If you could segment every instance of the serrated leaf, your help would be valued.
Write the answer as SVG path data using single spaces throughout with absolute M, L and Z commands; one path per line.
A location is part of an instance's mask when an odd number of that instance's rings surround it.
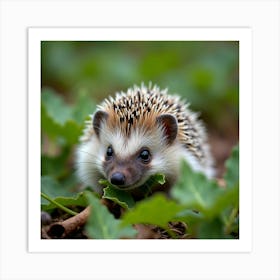
M 106 187 L 103 189 L 104 193 L 102 197 L 111 200 L 115 202 L 122 207 L 126 209 L 134 207 L 135 203 L 133 197 L 129 192 L 124 190 L 120 190 L 113 185 L 107 180 L 103 179 L 102 179 L 98 182 L 102 185 Z M 153 188 L 156 185 L 161 184 L 161 185 L 165 183 L 165 178 L 164 174 L 155 174 L 150 177 L 144 185 L 139 187 L 139 192 L 143 192 L 143 197 L 149 193 Z
M 220 213 L 226 206 L 238 203 L 239 188 L 238 184 L 233 185 L 224 189 L 218 186 L 218 185 L 215 181 L 207 179 L 203 174 L 192 171 L 188 164 L 186 162 L 182 162 L 181 177 L 177 183 L 171 191 L 171 195 L 187 208 L 197 210 L 204 214 L 206 218 L 211 218 L 220 214 Z M 230 166 L 232 168 L 236 168 L 235 163 Z
M 48 89 L 42 90 L 41 115 L 41 122 L 42 132 L 46 133 L 50 138 L 54 139 L 61 138 L 70 145 L 77 143 L 78 139 L 82 132 L 82 128 L 83 124 L 75 121 L 73 116 L 74 112 L 72 108 L 64 102 L 62 98 L 53 91 Z
M 131 194 L 125 191 L 122 191 L 110 186 L 109 186 L 103 189 L 103 191 L 104 193 L 102 197 L 113 201 L 122 207 L 126 209 L 132 208 L 135 204 L 135 202 Z
M 41 178 L 41 192 L 45 193 L 48 196 L 60 204 L 67 207 L 72 206 L 87 206 L 87 201 L 85 197 L 83 192 L 79 193 L 74 193 L 70 192 L 65 188 L 58 183 L 55 179 L 49 176 L 44 176 L 42 177 Z M 42 210 L 47 211 L 49 211 L 56 208 L 56 206 L 47 200 L 43 198 L 41 198 L 41 206 Z
M 114 217 L 103 204 L 101 204 L 99 199 L 94 196 L 91 192 L 86 192 L 86 195 L 90 206 L 92 207 L 90 216 L 86 225 L 86 230 L 88 234 L 91 238 L 98 239 L 111 239 L 128 238 L 132 238 L 136 236 L 136 230 L 130 225 L 123 226 L 120 220 L 115 219 Z
M 99 182 L 100 184 L 104 186 L 102 198 L 105 198 L 113 201 L 122 207 L 126 209 L 133 207 L 135 203 L 133 198 L 131 194 L 129 192 L 122 190 L 117 189 L 114 185 L 111 184 L 108 180 L 104 179 L 100 179 Z
M 66 207 L 77 206 L 86 207 L 87 205 L 87 200 L 84 193 L 82 192 L 70 197 L 66 197 L 60 196 L 55 198 L 54 201 Z M 42 204 L 41 207 L 43 211 L 49 211 L 54 209 L 58 207 L 52 203 L 48 203 L 50 204 Z
M 164 195 L 160 194 L 155 194 L 155 195 L 137 203 L 135 208 L 130 211 L 125 213 L 122 220 L 124 224 L 135 224 L 139 223 L 152 224 L 157 225 L 163 228 L 166 228 L 168 223 L 181 211 L 183 210 L 183 207 L 174 201 L 167 199 Z
M 194 209 L 200 211 L 209 216 L 209 212 L 213 206 L 219 194 L 224 191 L 213 181 L 208 180 L 203 174 L 193 172 L 189 166 L 186 162 L 182 162 L 181 171 L 181 175 L 177 183 L 171 191 L 171 195 L 181 203 L 187 207 L 185 208 Z
M 72 112 L 72 108 L 65 103 L 61 96 L 56 93 L 51 89 L 42 89 L 42 93 L 41 97 L 42 103 L 47 111 L 50 118 L 56 123 L 60 125 L 64 125 L 67 120 L 71 119 Z
M 44 105 L 42 105 L 41 108 L 41 121 L 42 131 L 48 135 L 50 137 L 54 139 L 59 138 L 63 138 L 69 145 L 77 143 L 78 139 L 82 132 L 82 125 L 78 124 L 73 120 L 69 119 L 65 123 L 61 124 L 55 122 L 48 114 Z

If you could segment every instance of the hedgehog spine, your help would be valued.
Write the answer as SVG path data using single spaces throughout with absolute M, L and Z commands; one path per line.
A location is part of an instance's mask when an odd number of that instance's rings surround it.
M 189 163 L 193 170 L 202 172 L 209 178 L 214 176 L 213 162 L 207 142 L 206 131 L 202 122 L 198 119 L 198 115 L 189 109 L 189 105 L 181 100 L 179 96 L 168 94 L 167 89 L 161 90 L 156 86 L 142 84 L 140 87 L 136 86 L 128 89 L 126 93 L 122 92 L 116 93 L 115 98 L 110 97 L 102 102 L 86 124 L 83 134 L 80 139 L 81 143 L 77 150 L 76 164 L 78 175 L 85 184 L 91 186 L 100 193 L 102 189 L 98 182 L 102 178 L 108 179 L 121 189 L 132 191 L 145 183 L 152 174 L 159 173 L 164 173 L 170 188 L 178 178 L 181 158 L 183 158 Z

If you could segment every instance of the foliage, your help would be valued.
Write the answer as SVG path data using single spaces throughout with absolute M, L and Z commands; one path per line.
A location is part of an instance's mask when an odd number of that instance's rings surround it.
M 120 220 L 115 219 L 105 206 L 101 204 L 99 199 L 94 196 L 91 192 L 87 192 L 87 196 L 89 204 L 92 208 L 91 214 L 87 224 L 87 232 L 90 237 L 97 239 L 113 239 L 133 237 L 136 235 L 136 232 L 131 225 L 125 226 L 122 225 Z
M 153 224 L 166 229 L 168 228 L 168 222 L 172 221 L 174 217 L 184 209 L 182 205 L 179 204 L 172 200 L 167 199 L 163 194 L 155 194 L 155 195 L 142 201 L 137 204 L 135 208 L 130 211 L 126 212 L 123 218 L 123 224 L 136 224 L 140 223 L 147 224 Z
M 198 211 L 208 218 L 212 218 L 216 216 L 228 205 L 239 206 L 235 205 L 238 201 L 238 193 L 239 175 L 237 171 L 231 178 L 228 174 L 233 172 L 233 170 L 238 170 L 238 149 L 236 146 L 231 157 L 227 162 L 227 173 L 225 174 L 226 184 L 226 188 L 219 187 L 216 181 L 207 179 L 203 174 L 192 172 L 189 166 L 183 161 L 182 174 L 179 181 L 172 190 L 172 197 L 173 197 L 187 208 L 194 209 Z
M 163 228 L 167 228 L 168 221 L 185 221 L 190 227 L 190 232 L 198 238 L 229 238 L 234 237 L 228 233 L 231 233 L 236 237 L 238 234 L 234 223 L 238 220 L 237 214 L 239 195 L 239 176 L 237 171 L 232 177 L 228 176 L 238 169 L 239 164 L 238 157 L 239 154 L 238 147 L 235 147 L 231 156 L 227 163 L 227 172 L 224 178 L 230 178 L 230 180 L 225 179 L 227 184 L 226 188 L 222 188 L 213 180 L 209 180 L 202 174 L 193 172 L 189 166 L 184 162 L 182 163 L 181 176 L 179 181 L 172 190 L 171 195 L 172 199 L 168 199 L 161 195 L 156 195 L 137 204 L 135 208 L 125 214 L 123 218 L 124 223 L 146 223 L 155 224 Z M 229 222 L 229 214 L 236 213 Z
M 129 209 L 135 206 L 135 202 L 131 194 L 125 191 L 115 188 L 111 183 L 106 180 L 101 179 L 99 182 L 100 184 L 106 186 L 103 190 L 104 194 L 103 193 L 102 198 L 105 198 L 113 201 L 122 207 L 126 209 Z M 153 188 L 155 186 L 158 184 L 163 185 L 165 182 L 165 176 L 162 174 L 155 174 L 148 179 L 145 185 L 139 187 L 139 192 L 140 190 L 143 195 L 143 197 L 147 197 L 150 192 Z
M 87 104 L 91 104 L 85 96 L 81 93 L 79 98 L 78 98 L 76 106 L 70 106 L 66 104 L 63 100 L 61 96 L 57 95 L 53 90 L 47 88 L 42 91 L 42 95 L 41 102 L 42 100 L 41 111 L 41 124 L 43 128 L 45 133 L 52 139 L 59 139 L 66 144 L 72 145 L 77 143 L 78 139 L 82 132 L 83 120 L 81 116 L 86 117 L 93 109 L 93 107 L 85 106 Z M 82 111 L 86 109 L 86 112 Z
M 235 147 L 230 158 L 227 162 L 227 171 L 224 177 L 226 181 L 226 187 L 222 188 L 215 181 L 207 179 L 204 175 L 193 172 L 185 162 L 182 163 L 182 175 L 179 181 L 174 187 L 169 198 L 161 194 L 156 194 L 141 201 L 136 203 L 132 201 L 132 198 L 116 191 L 115 194 L 108 186 L 104 192 L 104 197 L 118 203 L 122 207 L 126 210 L 125 214 L 119 219 L 115 219 L 109 211 L 90 191 L 86 192 L 87 203 L 85 200 L 85 195 L 83 192 L 73 196 L 65 194 L 65 197 L 56 197 L 61 191 L 57 183 L 47 177 L 42 179 L 42 191 L 46 190 L 53 197 L 55 201 L 66 207 L 72 206 L 87 206 L 89 203 L 94 209 L 87 225 L 87 229 L 89 236 L 96 238 L 110 238 L 131 237 L 135 236 L 135 232 L 131 226 L 139 223 L 156 225 L 164 229 L 168 229 L 168 222 L 182 221 L 186 222 L 189 227 L 189 234 L 198 238 L 233 238 L 238 236 L 239 181 L 239 177 L 238 172 L 233 172 L 238 170 L 239 162 L 238 158 L 239 152 L 238 147 Z M 42 210 L 49 211 L 57 206 L 56 205 L 42 201 Z
M 190 168 L 183 162 L 183 171 L 179 181 L 172 190 L 172 196 L 180 203 L 184 205 L 186 209 L 194 209 L 200 213 L 201 217 L 199 217 L 196 229 L 198 238 L 228 238 L 232 237 L 227 233 L 233 233 L 235 237 L 239 234 L 233 226 L 233 223 L 237 221 L 238 217 L 239 201 L 239 150 L 237 145 L 233 150 L 231 157 L 226 161 L 227 171 L 224 177 L 226 183 L 226 187 L 220 187 L 215 180 L 209 180 L 202 174 L 192 172 Z M 180 213 L 178 219 L 195 224 L 192 216 L 189 222 L 189 212 L 186 216 L 182 213 Z M 236 213 L 230 222 L 227 215 L 233 215 L 231 213 Z
M 93 111 L 95 107 L 94 103 L 85 92 L 81 91 L 77 93 L 77 106 L 72 106 L 65 102 L 62 96 L 58 94 L 53 90 L 45 87 L 42 91 L 41 104 L 41 122 L 42 132 L 41 155 L 41 176 L 49 176 L 55 183 L 59 183 L 69 191 L 75 191 L 77 188 L 77 183 L 75 174 L 73 172 L 73 161 L 75 144 L 77 144 L 83 128 L 83 123 Z M 77 108 L 83 108 L 80 113 Z
M 188 99 L 194 110 L 199 110 L 202 114 L 202 118 L 207 119 L 208 124 L 215 124 L 221 130 L 225 129 L 229 122 L 238 120 L 238 96 L 239 43 L 235 41 L 215 41 L 211 42 L 195 41 L 127 41 L 89 42 L 45 41 L 41 43 L 42 59 L 42 85 L 54 88 L 60 92 L 65 93 L 72 102 L 76 102 L 76 94 L 82 89 L 90 95 L 94 93 L 94 98 L 99 101 L 118 90 L 124 90 L 133 85 L 151 81 L 163 88 L 168 87 L 171 92 L 177 93 Z
M 197 238 L 238 238 L 239 178 L 239 151 L 238 146 L 233 149 L 231 157 L 227 160 L 226 165 L 227 170 L 224 176 L 226 187 L 220 187 L 216 181 L 207 179 L 203 174 L 193 172 L 186 162 L 182 162 L 180 181 L 173 188 L 169 197 L 157 194 L 136 203 L 128 193 L 115 189 L 106 179 L 100 182 L 105 186 L 103 197 L 116 203 L 126 211 L 120 219 L 116 219 L 91 191 L 80 192 L 68 186 L 77 186 L 77 182 L 70 176 L 71 171 L 66 172 L 65 162 L 71 154 L 72 141 L 77 142 L 77 138 L 68 139 L 64 129 L 65 124 L 71 119 L 74 132 L 80 132 L 82 128 L 75 119 L 73 110 L 56 95 L 51 90 L 43 91 L 42 105 L 45 125 L 55 125 L 57 129 L 50 131 L 43 126 L 43 132 L 50 140 L 55 139 L 61 143 L 60 148 L 56 155 L 51 157 L 46 154 L 42 153 L 42 172 L 41 189 L 43 196 L 41 203 L 42 210 L 52 213 L 57 208 L 65 207 L 76 211 L 89 205 L 94 209 L 86 226 L 88 236 L 95 238 L 135 238 L 136 233 L 132 226 L 139 223 L 155 225 L 167 231 L 169 222 L 181 221 L 187 223 L 189 236 Z M 156 183 L 164 184 L 165 180 L 163 174 L 157 174 L 148 181 L 149 189 Z M 56 105 L 66 116 L 54 116 L 53 109 Z M 42 142 L 42 146 L 47 145 Z
M 194 173 L 186 163 L 182 163 L 181 178 L 168 197 L 158 194 L 136 203 L 127 193 L 117 190 L 106 181 L 100 182 L 105 185 L 103 197 L 120 206 L 126 213 L 116 220 L 98 200 L 94 193 L 80 190 L 80 183 L 76 180 L 74 163 L 75 149 L 82 131 L 84 122 L 95 109 L 97 102 L 117 91 L 125 90 L 132 85 L 151 81 L 163 88 L 168 87 L 170 92 L 180 94 L 191 103 L 191 108 L 202 112 L 201 116 L 212 130 L 218 131 L 220 135 L 232 135 L 231 130 L 238 134 L 238 60 L 238 42 L 144 42 L 49 42 L 41 43 L 42 59 L 41 129 L 41 191 L 43 195 L 41 202 L 41 209 L 52 214 L 65 207 L 77 213 L 90 204 L 94 210 L 86 227 L 88 235 L 93 238 L 135 238 L 135 232 L 132 228 L 132 224 L 137 223 L 153 224 L 168 231 L 168 222 L 181 221 L 187 223 L 189 236 L 195 238 L 238 238 L 239 223 L 238 216 L 239 185 L 238 162 L 239 151 L 236 147 L 226 165 L 227 170 L 224 176 L 226 187 L 220 187 L 215 181 L 206 179 L 202 174 Z M 148 184 L 148 189 L 142 189 L 146 192 L 153 187 L 153 182 L 164 183 L 164 174 L 157 174 Z

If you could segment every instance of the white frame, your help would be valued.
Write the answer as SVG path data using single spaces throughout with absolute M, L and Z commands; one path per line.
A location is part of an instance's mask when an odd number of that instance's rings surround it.
M 19 1 L 9 0 L 1 0 L 0 8 L 0 148 L 0 280 L 23 279 L 36 280 L 65 279 L 69 280 L 98 279 L 108 280 L 155 279 L 161 280 L 174 279 L 213 279 L 217 280 L 234 279 L 251 280 L 280 279 L 279 265 L 280 261 L 280 190 L 279 165 L 280 119 L 280 88 L 279 84 L 280 70 L 279 57 L 280 41 L 280 4 L 278 0 L 186 0 L 112 1 L 106 0 L 98 1 L 62 0 L 58 1 L 44 0 L 37 1 L 23 0 Z M 253 96 L 252 100 L 253 116 L 252 130 L 253 136 L 252 149 L 253 153 L 252 228 L 252 250 L 247 253 L 177 253 L 167 254 L 137 253 L 96 253 L 28 253 L 28 228 L 27 165 L 28 161 L 27 148 L 27 65 L 28 61 L 27 46 L 27 27 L 38 27 L 147 26 L 155 26 L 217 27 L 221 28 L 234 27 L 249 27 L 252 31 L 253 63 L 252 80 Z
M 252 53 L 251 42 L 251 30 L 246 28 L 120 28 L 31 28 L 28 30 L 29 44 L 28 42 L 29 51 L 29 136 L 29 238 L 28 247 L 30 252 L 250 252 L 252 243 L 251 228 L 252 224 L 251 189 L 252 183 L 251 179 L 252 169 L 252 156 L 250 147 L 252 142 L 252 115 L 251 106 L 252 102 L 251 79 L 251 57 Z M 189 41 L 239 41 L 239 63 L 240 77 L 239 87 L 240 109 L 240 207 L 241 214 L 240 218 L 239 239 L 215 240 L 159 240 L 152 242 L 148 240 L 86 240 L 51 240 L 41 239 L 40 232 L 40 191 L 38 187 L 40 183 L 40 136 L 41 128 L 40 124 L 41 58 L 40 53 L 41 41 L 132 41 L 136 40 L 155 41 L 178 41 L 182 40 Z

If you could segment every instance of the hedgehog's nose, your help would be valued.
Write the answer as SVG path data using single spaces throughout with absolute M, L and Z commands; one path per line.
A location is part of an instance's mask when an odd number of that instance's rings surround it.
M 125 183 L 125 177 L 123 173 L 119 172 L 115 172 L 114 175 L 113 173 L 110 180 L 112 184 L 120 186 L 120 185 L 124 185 Z

